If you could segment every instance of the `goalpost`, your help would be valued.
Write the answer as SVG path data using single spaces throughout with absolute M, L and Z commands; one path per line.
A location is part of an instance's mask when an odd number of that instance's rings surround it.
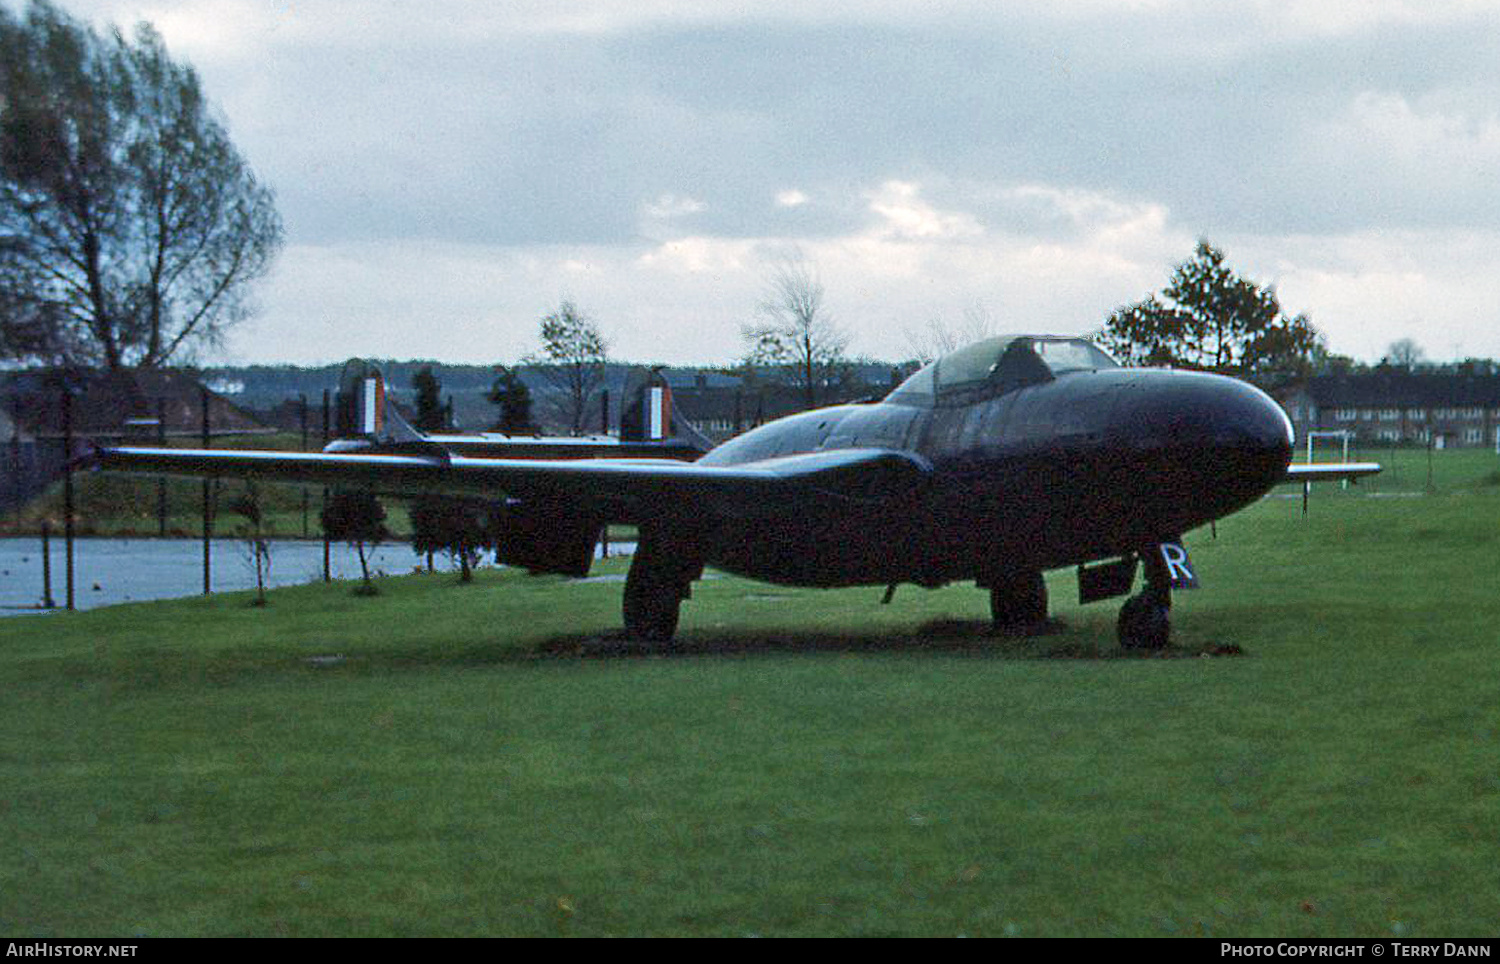
M 1340 439 L 1342 444 L 1341 451 L 1341 461 L 1347 463 L 1349 459 L 1350 443 L 1354 436 L 1354 432 L 1347 430 L 1324 430 L 1306 432 L 1307 452 L 1307 460 L 1310 464 L 1314 459 L 1314 441 L 1318 438 Z
M 1338 439 L 1341 444 L 1340 462 L 1348 463 L 1351 442 L 1354 438 L 1354 432 L 1347 430 L 1316 430 L 1306 432 L 1307 456 L 1307 461 L 1310 465 L 1314 460 L 1314 447 L 1315 439 Z M 1304 482 L 1304 515 L 1310 485 Z M 1350 483 L 1347 478 L 1340 481 L 1340 488 L 1347 490 Z

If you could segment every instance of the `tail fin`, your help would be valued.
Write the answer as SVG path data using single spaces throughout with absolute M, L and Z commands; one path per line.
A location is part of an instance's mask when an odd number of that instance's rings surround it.
M 633 370 L 627 378 L 625 393 L 626 403 L 620 418 L 620 438 L 622 442 L 657 442 L 676 439 L 703 453 L 714 447 L 713 443 L 686 420 L 673 404 L 671 388 L 658 367 L 647 372 L 643 369 Z
M 393 406 L 388 405 L 384 379 L 379 368 L 370 362 L 355 358 L 345 363 L 340 375 L 336 407 L 336 441 L 330 444 L 330 449 L 346 450 L 352 447 L 407 445 L 425 442 L 424 437 L 407 422 Z
M 336 417 L 335 434 L 337 438 L 350 439 L 361 438 L 372 441 L 378 439 L 385 420 L 385 391 L 383 378 L 378 368 L 362 359 L 350 359 L 341 369 L 335 407 Z
M 630 371 L 625 388 L 625 407 L 621 413 L 619 438 L 623 441 L 660 441 L 671 436 L 672 399 L 670 387 L 657 368 L 647 373 L 640 370 Z

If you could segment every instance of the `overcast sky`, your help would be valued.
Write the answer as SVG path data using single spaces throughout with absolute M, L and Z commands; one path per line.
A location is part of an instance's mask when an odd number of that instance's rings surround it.
M 288 243 L 257 297 L 262 311 L 235 333 L 220 361 L 333 361 L 352 355 L 508 363 L 537 348 L 537 320 L 570 297 L 599 321 L 618 357 L 638 361 L 724 363 L 742 354 L 739 325 L 752 319 L 770 260 L 796 249 L 816 266 L 853 353 L 891 359 L 908 354 L 905 332 L 983 305 L 1002 331 L 1090 332 L 1117 306 L 1158 290 L 1202 236 L 1216 243 L 1242 275 L 1276 286 L 1287 311 L 1308 314 L 1334 351 L 1374 362 L 1395 339 L 1413 337 L 1432 359 L 1500 355 L 1500 3 L 1432 0 L 1323 0 L 1293 3 L 1186 0 L 755 2 L 459 0 L 58 0 L 64 8 L 99 25 L 151 20 L 174 54 L 194 64 L 255 171 L 277 191 Z

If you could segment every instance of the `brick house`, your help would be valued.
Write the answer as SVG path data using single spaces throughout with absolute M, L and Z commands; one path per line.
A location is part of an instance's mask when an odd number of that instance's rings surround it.
M 1500 447 L 1500 375 L 1473 375 L 1378 368 L 1373 371 L 1316 376 L 1276 394 L 1292 420 L 1300 443 L 1309 431 L 1349 431 L 1361 442 L 1373 444 L 1431 443 L 1436 447 Z
M 71 421 L 75 457 L 87 451 L 88 442 L 130 442 L 150 444 L 157 439 L 159 415 L 165 436 L 174 439 L 197 439 L 202 433 L 204 391 L 198 380 L 190 373 L 174 370 L 125 371 L 117 372 L 34 369 L 0 372 L 0 442 L 5 448 L 0 460 L 0 511 L 7 511 L 35 496 L 61 475 L 71 453 L 65 452 L 62 395 L 64 389 L 72 396 Z M 207 396 L 210 432 L 216 436 L 266 433 L 271 431 L 242 409 L 210 391 Z

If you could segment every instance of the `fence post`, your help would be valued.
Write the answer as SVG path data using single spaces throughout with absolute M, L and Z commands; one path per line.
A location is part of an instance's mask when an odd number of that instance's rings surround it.
M 300 409 L 300 417 L 301 451 L 306 452 L 308 448 L 308 400 L 305 393 L 299 393 Z M 310 492 L 304 484 L 301 488 L 302 500 L 302 535 L 305 540 L 309 535 Z
M 211 594 L 211 554 L 213 481 L 206 477 L 202 484 L 202 543 L 203 565 L 203 595 Z M 210 414 L 210 394 L 207 386 L 201 386 L 201 439 L 203 448 L 208 449 L 211 443 Z
M 322 406 L 322 435 L 323 445 L 325 450 L 330 441 L 330 392 L 326 387 L 323 391 Z M 331 582 L 330 542 L 326 528 L 320 525 L 323 536 L 323 579 L 325 583 Z M 322 496 L 322 508 L 325 513 L 329 502 L 329 488 L 324 486 Z
M 66 608 L 70 611 L 75 610 L 74 521 L 74 492 L 72 466 L 73 441 L 71 392 L 65 389 L 62 396 L 63 433 L 64 439 L 64 493 Z
M 165 537 L 167 528 L 167 480 L 163 477 L 157 477 L 157 506 L 159 537 Z M 164 398 L 158 398 L 156 404 L 157 426 L 157 442 L 159 447 L 165 447 L 166 443 L 165 412 L 166 404 Z
M 24 501 L 22 497 L 25 487 L 23 476 L 21 448 L 18 425 L 13 424 L 13 433 L 9 446 L 10 453 L 9 462 L 9 471 L 5 480 L 4 499 L 4 504 L 9 505 L 13 503 L 16 507 L 20 507 Z
M 41 526 L 41 532 L 44 592 L 42 607 L 46 609 L 56 609 L 56 603 L 52 596 L 51 583 L 50 544 L 50 524 L 44 519 Z

